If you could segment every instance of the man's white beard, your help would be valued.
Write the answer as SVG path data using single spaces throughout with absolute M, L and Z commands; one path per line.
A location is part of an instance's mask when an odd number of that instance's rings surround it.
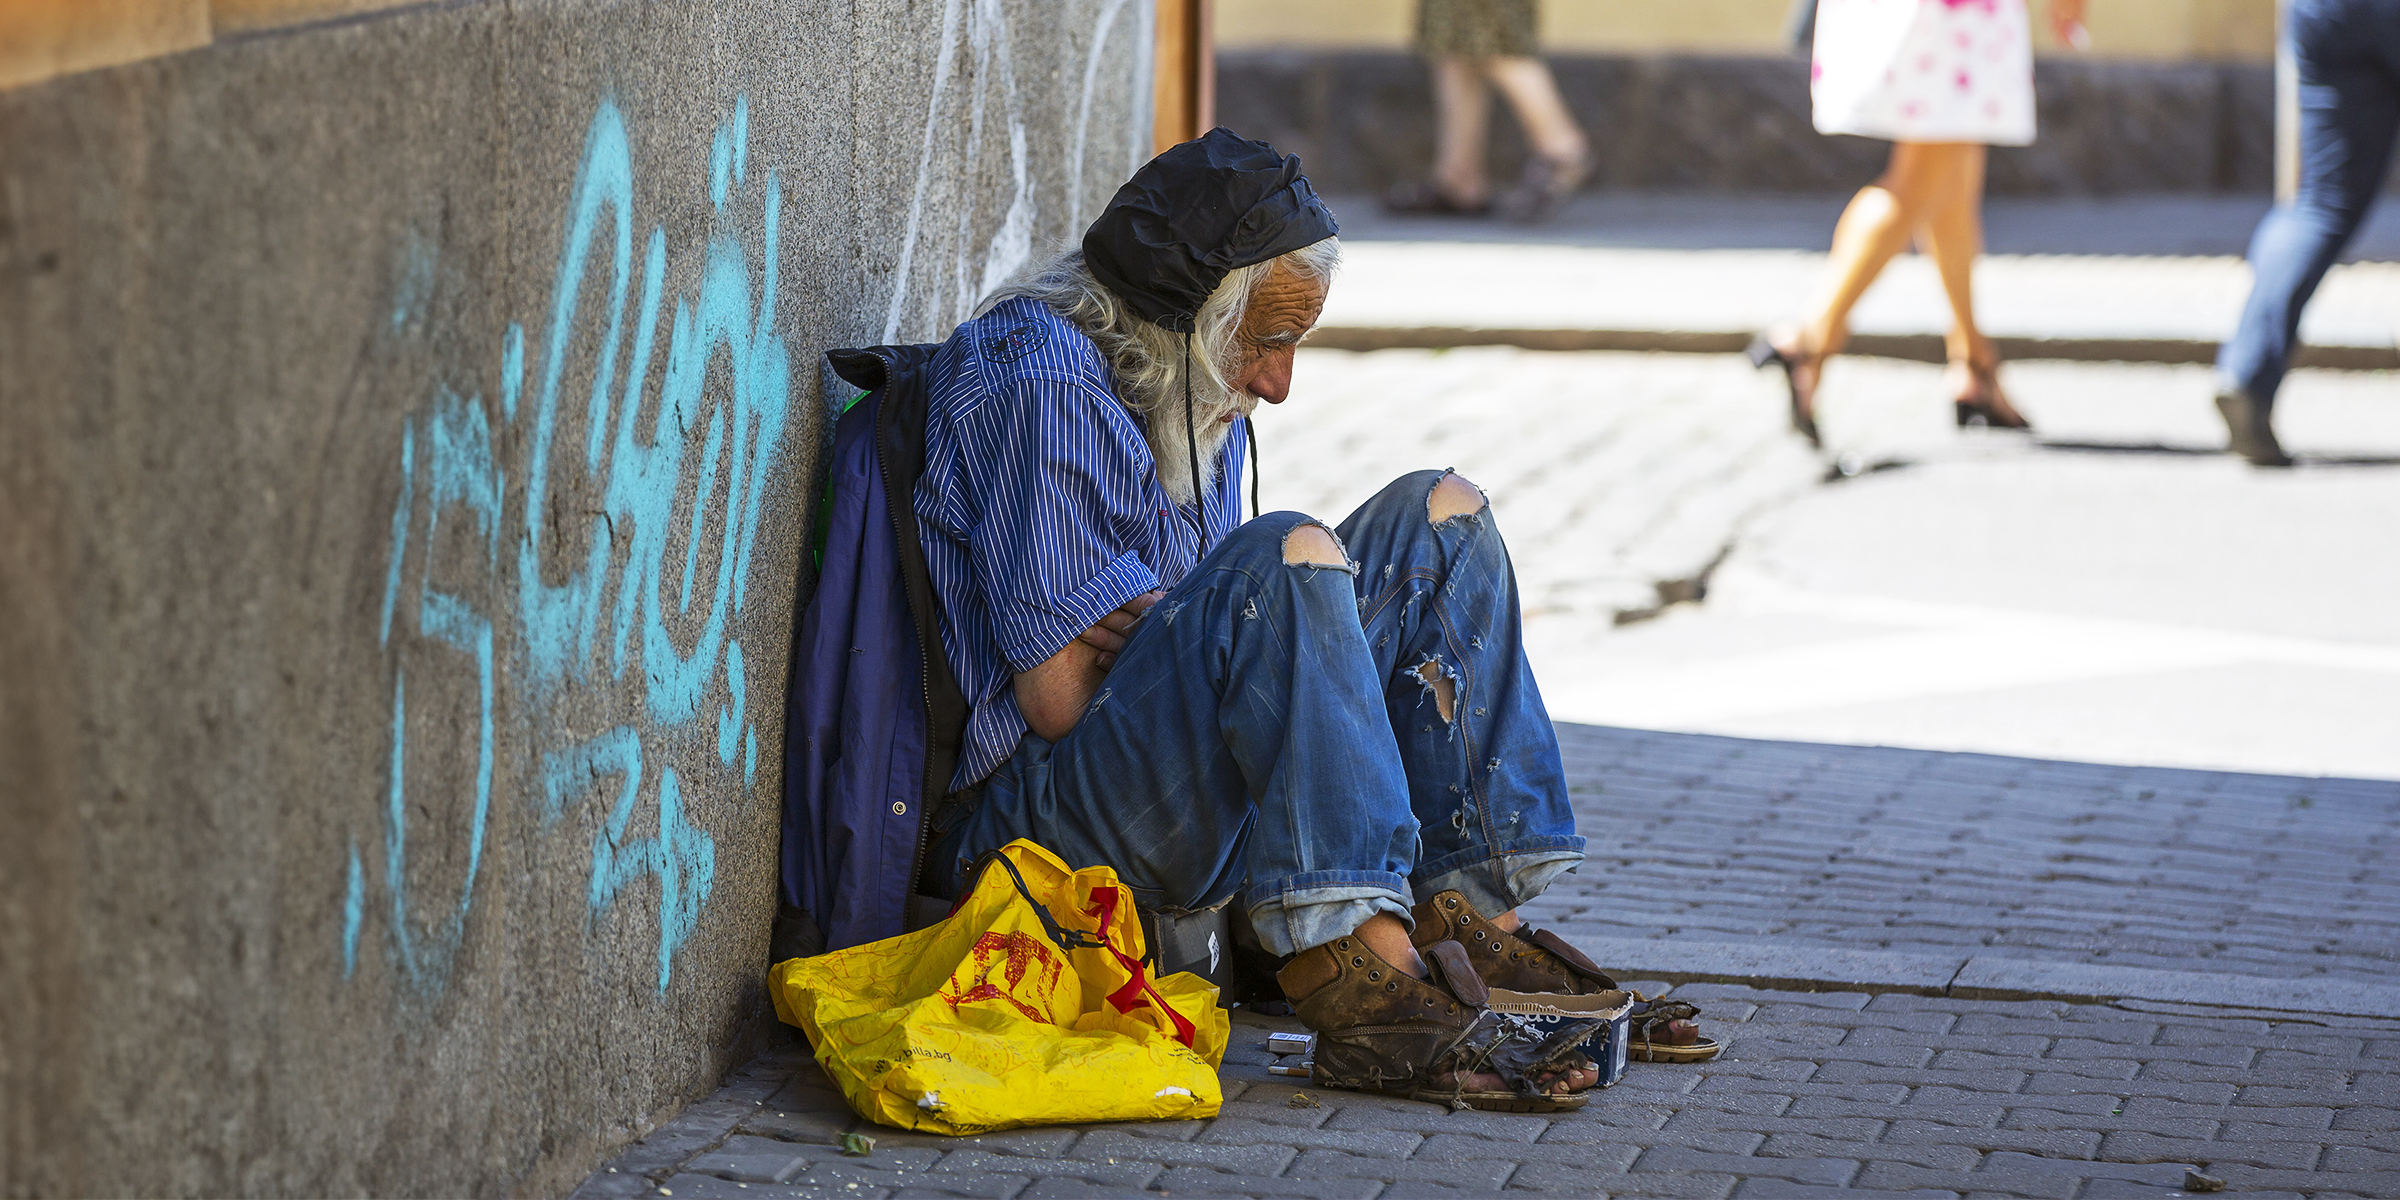
M 1244 414 L 1247 407 L 1228 392 L 1220 391 L 1212 398 L 1199 385 L 1194 387 L 1191 429 L 1196 433 L 1201 486 L 1194 488 L 1191 477 L 1191 440 L 1188 436 L 1183 397 L 1179 385 L 1172 396 L 1158 398 L 1146 413 L 1146 433 L 1162 486 L 1173 503 L 1192 506 L 1195 497 L 1213 489 L 1217 478 L 1217 460 L 1235 425 L 1225 417 Z

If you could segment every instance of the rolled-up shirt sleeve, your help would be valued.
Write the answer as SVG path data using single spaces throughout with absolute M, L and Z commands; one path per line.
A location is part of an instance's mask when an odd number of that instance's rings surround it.
M 1115 397 L 1083 380 L 1061 375 L 1022 377 L 985 409 L 996 445 L 983 511 L 969 539 L 974 574 L 989 605 L 994 638 L 1012 670 L 1022 672 L 1045 662 L 1113 609 L 1161 585 L 1153 568 L 1127 549 L 1146 514 L 1140 484 L 1147 472 L 1147 451 L 1139 431 Z

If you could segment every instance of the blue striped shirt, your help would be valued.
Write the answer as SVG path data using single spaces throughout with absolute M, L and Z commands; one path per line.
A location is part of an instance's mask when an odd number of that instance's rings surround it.
M 1028 727 L 1013 695 L 1013 675 L 1041 664 L 1118 606 L 1144 592 L 1174 584 L 1195 565 L 1202 548 L 1199 515 L 1170 501 L 1159 482 L 1141 420 L 1118 399 L 1108 363 L 1086 335 L 1037 302 L 1017 297 L 959 328 L 934 357 L 925 469 L 914 498 L 932 586 L 940 606 L 942 643 L 971 709 L 952 789 L 980 782 L 1010 755 Z M 1211 546 L 1239 523 L 1240 470 L 1247 431 L 1238 425 L 1219 453 L 1216 485 L 1205 506 Z

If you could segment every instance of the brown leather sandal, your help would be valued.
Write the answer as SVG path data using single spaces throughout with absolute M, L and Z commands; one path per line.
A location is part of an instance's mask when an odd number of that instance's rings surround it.
M 1487 1009 L 1488 992 L 1459 945 L 1443 941 L 1423 953 L 1434 969 L 1431 980 L 1419 980 L 1392 966 L 1354 935 L 1301 952 L 1276 976 L 1297 1016 L 1317 1034 L 1312 1079 L 1321 1086 L 1405 1096 L 1458 1108 L 1537 1113 L 1574 1111 L 1587 1103 L 1587 1092 L 1553 1093 L 1547 1089 L 1567 1072 L 1592 1065 L 1578 1049 L 1598 1027 L 1598 1021 L 1567 1022 L 1545 1035 L 1523 1020 Z M 1468 1090 L 1470 1077 L 1481 1072 L 1497 1076 L 1508 1090 Z
M 1411 939 L 1421 948 L 1444 939 L 1456 939 L 1486 987 L 1525 993 L 1560 993 L 1581 995 L 1618 989 L 1618 984 L 1581 951 L 1550 931 L 1521 926 L 1513 932 L 1499 929 L 1457 890 L 1445 890 L 1419 903 L 1413 913 L 1416 924 Z M 1701 1036 L 1692 1021 L 1701 1010 L 1685 1000 L 1651 1000 L 1631 991 L 1635 1006 L 1631 1017 L 1629 1058 L 1638 1062 L 1703 1062 L 1716 1056 L 1723 1048 L 1716 1040 Z

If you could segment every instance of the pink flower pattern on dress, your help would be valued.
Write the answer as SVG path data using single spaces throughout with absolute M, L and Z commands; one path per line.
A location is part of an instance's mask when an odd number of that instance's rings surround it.
M 1817 127 L 1823 131 L 1911 141 L 1972 141 L 2008 145 L 2029 144 L 2035 132 L 2026 0 L 1820 0 L 1811 76 Z

